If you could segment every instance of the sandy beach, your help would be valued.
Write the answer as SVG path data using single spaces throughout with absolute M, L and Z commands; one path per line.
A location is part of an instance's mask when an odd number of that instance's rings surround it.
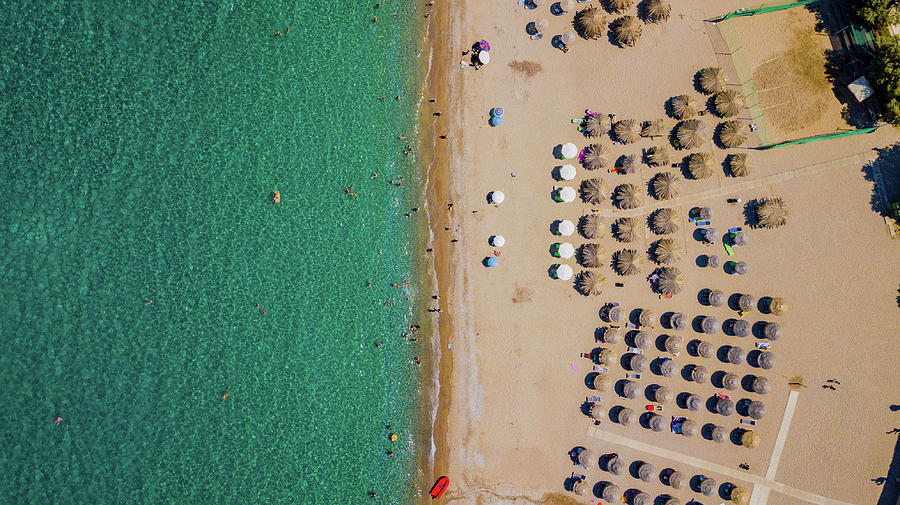
M 897 142 L 897 131 L 886 126 L 870 134 L 767 150 L 721 149 L 709 141 L 700 149 L 673 151 L 675 163 L 691 152 L 710 151 L 716 159 L 713 177 L 685 181 L 677 198 L 659 202 L 646 193 L 640 208 L 618 211 L 608 199 L 597 205 L 553 202 L 550 195 L 555 185 L 577 187 L 587 177 L 601 177 L 611 189 L 626 182 L 645 188 L 658 171 L 681 173 L 681 168 L 640 166 L 628 175 L 578 169 L 574 181 L 558 182 L 552 176 L 553 168 L 569 162 L 554 157 L 558 145 L 572 141 L 579 149 L 598 141 L 610 149 L 611 160 L 666 143 L 665 137 L 616 146 L 609 136 L 587 140 L 571 121 L 589 109 L 640 121 L 666 117 L 665 102 L 682 92 L 706 100 L 692 85 L 696 71 L 718 63 L 704 21 L 752 3 L 733 0 L 716 2 L 672 1 L 672 15 L 664 24 L 646 25 L 635 47 L 619 48 L 606 39 L 575 41 L 567 54 L 551 46 L 550 37 L 571 29 L 574 11 L 553 17 L 545 4 L 531 11 L 512 1 L 439 3 L 432 21 L 433 64 L 429 79 L 435 104 L 425 104 L 422 115 L 441 111 L 432 133 L 436 140 L 428 197 L 439 293 L 440 385 L 432 478 L 447 474 L 452 480 L 443 502 L 458 504 L 527 503 L 608 503 L 595 495 L 606 481 L 622 489 L 709 503 L 725 502 L 725 496 L 704 496 L 687 486 L 676 490 L 656 478 L 648 482 L 598 469 L 597 456 L 616 453 L 627 463 L 642 461 L 692 477 L 702 475 L 752 490 L 751 504 L 834 503 L 876 503 L 883 490 L 873 479 L 886 476 L 893 454 L 900 417 L 890 409 L 900 382 L 896 368 L 900 242 L 889 239 L 882 216 L 872 208 L 880 202 L 862 168 L 878 155 L 873 149 Z M 605 345 L 594 340 L 598 329 L 610 326 L 597 315 L 606 303 L 618 303 L 627 317 L 637 308 L 655 312 L 651 336 L 678 335 L 686 342 L 701 338 L 717 347 L 737 346 L 752 354 L 757 343 L 769 342 L 778 362 L 770 370 L 651 347 L 643 351 L 647 358 L 672 357 L 679 368 L 704 365 L 710 371 L 765 376 L 773 386 L 768 394 L 718 389 L 714 380 L 703 384 L 646 371 L 635 381 L 641 392 L 634 400 L 588 388 L 594 363 L 579 356 L 601 347 L 626 355 L 626 342 Z M 617 423 L 612 415 L 596 424 L 582 411 L 587 397 L 596 396 L 606 411 L 626 406 L 641 414 L 650 403 L 644 393 L 655 384 L 710 399 L 716 394 L 764 402 L 767 412 L 752 429 L 761 437 L 757 449 Z M 609 224 L 620 216 L 645 217 L 657 208 L 675 208 L 681 217 L 674 238 L 684 250 L 676 265 L 686 277 L 683 291 L 667 300 L 653 293 L 646 278 L 655 267 L 648 261 L 638 275 L 620 276 L 609 266 L 608 255 L 626 247 L 645 252 L 658 237 L 644 226 L 635 242 L 623 245 L 610 236 Z M 731 308 L 706 306 L 701 290 L 783 297 L 791 308 L 780 316 L 753 310 L 742 317 L 749 322 L 778 321 L 785 333 L 778 341 L 664 328 L 662 314 L 679 311 L 692 319 L 703 314 L 724 321 L 740 317 Z M 596 271 L 609 280 L 600 296 L 582 296 L 571 282 L 553 279 L 547 272 L 554 262 L 583 270 L 576 260 L 551 257 L 552 244 L 599 242 L 608 257 Z M 720 243 L 709 245 L 698 240 L 687 213 L 695 206 L 710 206 L 718 230 L 742 227 L 749 242 L 729 258 Z M 791 210 L 786 225 L 776 229 L 750 228 L 744 203 L 771 196 L 782 197 Z M 578 234 L 562 238 L 551 233 L 552 222 L 597 213 L 606 221 L 606 236 L 590 241 Z M 686 410 L 673 401 L 663 406 L 662 416 L 686 416 L 701 425 L 715 423 L 733 432 L 746 415 Z M 463 51 L 480 38 L 491 41 L 491 62 L 480 69 L 459 66 Z M 710 254 L 747 262 L 751 270 L 744 276 L 702 266 L 701 257 Z M 737 152 L 748 152 L 756 168 L 745 178 L 729 177 L 723 159 Z M 586 469 L 574 466 L 569 450 L 585 447 L 597 455 Z M 540 17 L 550 21 L 543 40 L 531 40 L 524 27 Z M 588 492 L 579 497 L 565 488 L 572 473 L 585 475 Z M 489 110 L 504 107 L 503 125 L 489 127 Z M 618 382 L 628 372 L 617 359 L 607 373 Z M 507 195 L 502 205 L 490 205 L 485 196 L 495 189 Z M 498 252 L 499 266 L 485 269 L 482 261 Z M 504 247 L 492 247 L 487 240 L 495 234 L 506 238 Z M 711 132 L 721 120 L 707 115 L 702 118 Z

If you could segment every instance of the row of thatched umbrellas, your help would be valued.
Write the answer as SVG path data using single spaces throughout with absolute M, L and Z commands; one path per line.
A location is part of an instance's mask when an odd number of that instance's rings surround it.
M 720 487 L 718 482 L 713 478 L 702 475 L 695 475 L 692 480 L 682 472 L 669 467 L 659 472 L 653 464 L 639 460 L 633 462 L 637 478 L 644 482 L 652 482 L 658 479 L 662 483 L 675 489 L 684 489 L 691 480 L 698 482 L 699 492 L 706 496 L 715 496 Z M 680 505 L 680 501 L 668 495 L 661 495 L 656 502 L 646 493 L 634 489 L 623 492 L 617 485 L 607 481 L 599 481 L 595 487 L 600 488 L 600 493 L 598 497 L 611 503 L 618 503 L 624 496 L 627 502 L 636 505 L 651 505 L 655 503 L 661 503 L 665 505 Z M 577 458 L 582 466 L 591 467 L 596 459 L 599 466 L 604 466 L 609 473 L 617 476 L 622 475 L 626 472 L 629 465 L 617 454 L 606 454 L 598 457 L 589 449 L 583 449 Z M 749 501 L 750 494 L 746 489 L 727 482 L 723 487 L 728 491 L 727 495 L 731 501 L 737 505 L 746 505 Z M 573 484 L 572 491 L 578 495 L 584 495 L 587 490 L 584 481 L 578 481 Z M 744 435 L 749 434 L 751 439 L 755 434 L 751 431 L 746 431 Z M 599 465 L 602 460 L 606 465 Z
M 675 398 L 675 392 L 666 386 L 652 385 L 646 388 L 649 397 L 659 404 L 666 404 Z M 641 387 L 638 383 L 627 379 L 619 381 L 618 387 L 614 388 L 621 397 L 628 399 L 638 399 Z M 759 420 L 766 414 L 766 408 L 762 401 L 741 400 L 744 410 L 751 418 Z M 718 396 L 714 396 L 715 413 L 725 416 L 729 416 L 735 413 L 735 404 L 731 399 Z M 684 408 L 691 411 L 700 411 L 706 401 L 700 395 L 684 392 L 682 396 Z M 765 394 L 771 391 L 771 385 L 766 377 L 755 376 L 751 379 L 754 390 Z M 594 382 L 595 390 L 599 386 L 609 389 L 609 377 L 597 377 Z
M 664 135 L 666 127 L 665 120 L 660 119 L 641 123 L 632 119 L 626 119 L 616 122 L 611 128 L 615 139 L 624 144 L 636 143 L 641 137 L 653 138 Z M 705 140 L 707 133 L 707 126 L 698 119 L 686 119 L 677 124 L 674 131 L 677 142 L 676 147 L 689 149 L 700 146 Z M 748 140 L 748 129 L 745 124 L 737 120 L 728 120 L 719 124 L 718 131 L 719 141 L 726 147 L 731 148 L 740 146 Z M 608 116 L 597 113 L 593 113 L 586 116 L 582 124 L 582 130 L 587 137 L 596 137 L 610 130 Z M 586 168 L 590 169 L 605 168 L 608 164 L 608 160 L 603 159 L 602 155 L 607 154 L 601 144 L 595 143 L 585 150 Z M 627 173 L 627 169 L 622 172 Z
M 783 315 L 788 309 L 788 303 L 781 297 L 765 297 L 764 309 L 773 315 Z M 656 314 L 650 309 L 639 309 L 637 321 L 640 326 L 652 329 L 657 321 Z M 677 312 L 668 315 L 668 326 L 676 330 L 685 330 L 688 326 L 688 321 L 684 313 Z M 622 318 L 622 309 L 618 306 L 608 306 L 601 310 L 601 318 L 608 322 L 620 322 Z M 726 302 L 725 295 L 721 290 L 709 290 L 705 297 L 708 304 L 715 306 L 721 306 Z M 701 325 L 703 332 L 713 334 L 717 332 L 718 320 L 712 316 L 698 316 L 702 318 Z M 742 310 L 751 310 L 757 303 L 756 298 L 751 295 L 743 294 L 738 294 L 737 303 Z M 775 338 L 781 336 L 781 326 L 776 323 L 766 323 L 773 328 L 772 332 Z M 767 336 L 770 330 L 766 329 Z
M 605 34 L 607 27 L 607 21 L 603 10 L 596 6 L 591 6 L 576 13 L 574 23 L 576 31 L 585 39 L 599 39 Z M 625 15 L 615 19 L 612 23 L 611 28 L 614 39 L 619 46 L 633 46 L 642 33 L 642 24 L 636 16 Z M 647 23 L 660 23 L 667 20 L 671 13 L 671 8 L 668 3 L 662 0 L 644 0 L 645 14 L 644 18 Z M 633 0 L 606 0 L 607 8 L 614 13 L 623 13 L 631 7 Z

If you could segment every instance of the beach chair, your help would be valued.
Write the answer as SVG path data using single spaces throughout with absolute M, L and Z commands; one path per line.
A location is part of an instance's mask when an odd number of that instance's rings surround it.
M 629 347 L 627 348 L 627 352 L 635 354 L 643 354 L 643 350 L 639 348 Z
M 624 326 L 628 329 L 632 329 L 635 330 L 640 329 L 640 327 L 633 323 L 629 322 Z
M 749 311 L 745 311 L 741 310 L 742 311 L 738 311 L 738 313 L 739 317 L 743 317 L 748 314 L 749 314 Z
M 592 370 L 596 372 L 606 373 L 610 370 L 608 368 L 601 365 L 593 365 Z
M 601 400 L 600 396 L 589 396 L 591 397 L 586 397 L 586 402 L 589 403 L 593 403 L 600 404 Z
M 726 252 L 729 256 L 733 256 L 734 254 L 732 247 L 730 245 L 723 243 L 724 249 L 725 247 Z
M 693 223 L 697 226 L 706 226 L 710 225 L 711 222 L 708 220 L 705 220 L 701 221 L 696 221 Z
M 772 343 L 768 342 L 760 342 L 756 343 L 756 349 L 766 350 L 770 348 Z
M 740 418 L 740 423 L 746 425 L 750 426 L 754 426 L 756 425 L 756 421 L 751 419 L 742 418 L 741 420 Z
M 574 125 L 575 124 L 581 125 L 583 122 L 583 118 L 572 118 L 571 121 Z
M 631 379 L 639 380 L 641 378 L 641 374 L 637 373 L 631 372 L 630 373 L 626 373 L 626 378 Z
M 742 227 L 736 227 L 728 230 L 729 233 L 736 233 L 742 231 Z

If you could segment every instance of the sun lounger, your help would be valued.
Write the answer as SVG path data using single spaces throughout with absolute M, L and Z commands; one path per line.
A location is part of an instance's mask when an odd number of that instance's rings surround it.
M 608 368 L 601 365 L 593 365 L 592 370 L 596 372 L 606 373 L 610 370 Z
M 583 118 L 572 118 L 571 121 L 574 124 L 579 124 L 579 125 L 583 123 Z
M 627 352 L 635 354 L 642 354 L 643 352 L 643 350 L 639 348 L 629 347 L 627 348 Z
M 689 222 L 692 223 L 696 222 L 699 218 L 697 217 L 691 217 L 690 219 L 689 217 Z
M 740 423 L 746 425 L 750 426 L 754 426 L 756 425 L 756 421 L 751 419 L 742 418 L 741 420 L 740 418 Z
M 736 233 L 742 231 L 742 227 L 736 227 L 728 230 L 729 233 Z
M 636 330 L 640 328 L 639 326 L 633 323 L 629 322 L 624 326 L 628 329 L 631 329 Z
M 710 221 L 709 220 L 706 220 L 702 221 L 696 221 L 693 223 L 697 226 L 706 226 L 710 225 Z
M 730 245 L 723 243 L 724 249 L 725 247 L 726 252 L 729 256 L 733 256 L 734 253 L 732 248 Z
M 748 314 L 749 314 L 749 311 L 745 311 L 741 310 L 743 311 L 738 311 L 738 313 L 739 317 L 743 317 Z
M 596 403 L 600 404 L 601 400 L 600 396 L 588 396 L 590 397 L 586 397 L 586 402 L 591 403 Z
M 757 343 L 756 344 L 756 348 L 759 349 L 765 350 L 770 348 L 772 343 L 768 342 L 759 342 Z
M 641 374 L 632 372 L 628 373 L 626 373 L 626 378 L 631 379 L 636 379 L 636 380 L 641 378 Z

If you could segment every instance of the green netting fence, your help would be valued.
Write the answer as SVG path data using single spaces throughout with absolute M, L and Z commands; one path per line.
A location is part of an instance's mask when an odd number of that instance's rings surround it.
M 853 130 L 843 131 L 820 135 L 794 140 L 782 142 L 774 144 L 760 146 L 758 149 L 764 150 L 798 144 L 804 144 L 822 140 L 838 138 L 862 134 L 867 134 L 873 132 L 883 125 L 873 127 Z
M 720 18 L 716 21 L 724 21 L 733 17 L 748 16 L 781 10 L 783 10 L 812 3 L 819 0 L 800 0 L 794 2 L 779 4 L 766 4 L 752 8 L 744 8 L 731 12 Z

